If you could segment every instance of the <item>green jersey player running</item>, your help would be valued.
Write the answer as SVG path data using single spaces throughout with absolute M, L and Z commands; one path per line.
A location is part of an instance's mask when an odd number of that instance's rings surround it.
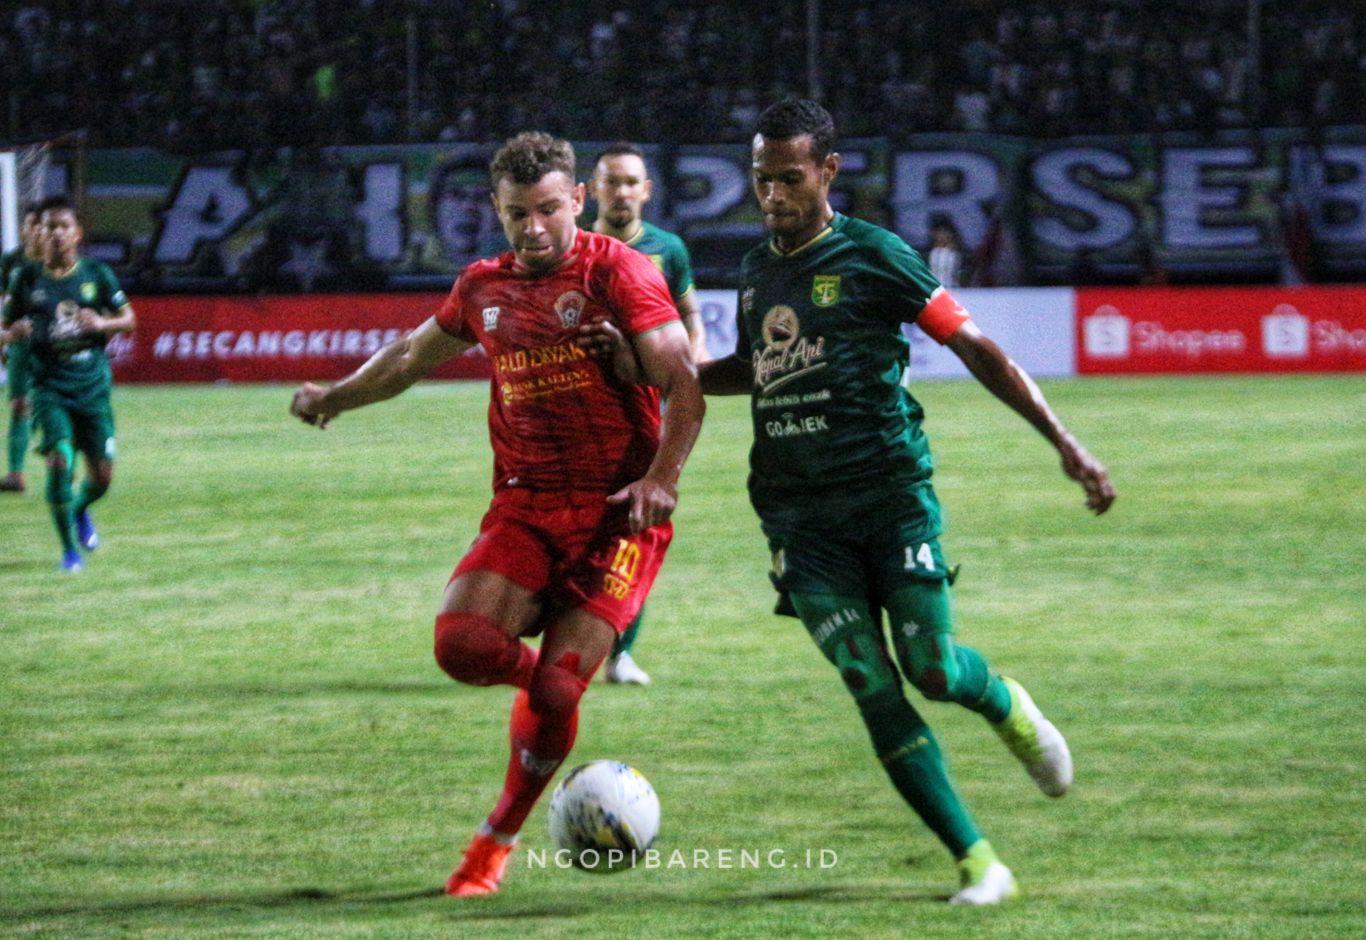
M 599 208 L 593 231 L 611 235 L 649 257 L 663 274 L 676 308 L 687 332 L 694 362 L 702 362 L 706 357 L 705 335 L 694 285 L 690 256 L 681 238 L 644 220 L 642 211 L 652 194 L 652 182 L 649 178 L 643 150 L 634 144 L 620 142 L 608 146 L 597 159 L 588 190 Z M 632 651 L 640 630 L 644 609 L 617 639 L 603 673 L 607 682 L 649 685 L 652 678 L 633 660 Z
M 831 211 L 828 192 L 840 166 L 830 114 L 812 100 L 788 99 L 762 113 L 752 149 L 752 183 L 770 239 L 743 258 L 736 353 L 700 367 L 705 393 L 752 395 L 753 440 L 749 493 L 772 551 L 774 584 L 786 594 L 820 651 L 836 666 L 868 729 L 875 751 L 897 790 L 954 856 L 962 881 L 952 903 L 992 904 L 1016 895 L 1015 878 L 986 841 L 951 783 L 935 736 L 903 692 L 903 676 L 929 700 L 954 702 L 982 715 L 1048 796 L 1063 796 L 1073 777 L 1068 745 L 1017 681 L 992 673 L 981 653 L 955 642 L 948 567 L 940 542 L 941 512 L 931 484 L 932 463 L 919 405 L 899 383 L 909 355 L 901 324 L 912 321 L 955 352 L 980 382 L 1039 430 L 1061 455 L 1063 471 L 1084 487 L 1091 510 L 1104 513 L 1115 497 L 1106 471 L 1061 424 L 1032 380 L 981 332 L 929 272 L 922 258 L 891 231 Z M 881 623 L 884 610 L 889 621 L 890 643 Z
M 23 471 L 30 437 L 29 407 L 28 396 L 31 385 L 31 378 L 28 363 L 28 343 L 23 340 L 16 340 L 4 346 L 7 389 L 10 405 L 10 415 L 7 439 L 7 474 L 0 482 L 0 492 L 24 492 L 25 484 Z M 36 203 L 25 206 L 22 221 L 20 246 L 0 256 L 0 309 L 9 290 L 9 285 L 19 268 L 27 264 L 40 263 L 43 257 L 40 236 L 40 213 Z
M 63 550 L 61 568 L 71 573 L 83 569 L 78 543 L 89 552 L 98 546 L 99 540 L 88 507 L 106 493 L 112 480 L 115 445 L 111 399 L 112 373 L 104 350 L 110 336 L 135 329 L 134 312 L 108 265 L 79 255 L 83 232 L 72 203 L 58 195 L 40 203 L 44 263 L 25 266 L 15 275 L 3 313 L 0 341 L 29 340 L 33 383 L 32 394 L 33 422 L 41 433 L 40 448 L 47 462 L 47 497 Z M 85 456 L 87 476 L 78 497 L 73 494 L 73 471 L 77 449 Z

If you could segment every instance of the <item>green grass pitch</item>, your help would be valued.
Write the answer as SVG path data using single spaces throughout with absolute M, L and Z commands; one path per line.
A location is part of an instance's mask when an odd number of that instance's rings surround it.
M 591 687 L 572 764 L 606 756 L 634 762 L 654 783 L 663 802 L 662 861 L 678 850 L 690 864 L 600 877 L 515 860 L 499 896 L 458 903 L 438 891 L 501 785 L 510 690 L 464 688 L 441 675 L 430 654 L 431 619 L 448 573 L 472 537 L 489 494 L 483 385 L 427 385 L 317 431 L 289 420 L 287 387 L 119 388 L 120 455 L 114 490 L 96 513 L 106 542 L 79 577 L 60 577 L 36 457 L 28 495 L 0 500 L 0 935 L 45 937 L 668 937 L 1349 938 L 1366 932 L 1366 614 L 1366 380 L 1341 377 L 1062 380 L 1043 384 L 1055 408 L 1111 469 L 1121 497 L 1108 517 L 1093 519 L 1039 436 L 973 383 L 922 383 L 949 526 L 945 549 L 964 567 L 958 590 L 959 636 L 1023 682 L 1070 739 L 1078 769 L 1074 791 L 1061 801 L 1045 800 L 977 717 L 947 704 L 924 706 L 976 817 L 1021 882 L 1022 899 L 997 909 L 963 910 L 941 903 L 955 885 L 952 864 L 883 778 L 848 695 L 795 621 L 772 617 L 766 551 L 743 492 L 749 424 L 743 399 L 716 399 L 684 479 L 674 546 L 650 604 L 637 658 L 656 678 L 651 688 Z M 526 826 L 526 848 L 547 848 L 544 800 Z M 807 850 L 837 853 L 832 867 L 805 866 Z M 742 849 L 763 854 L 761 866 L 742 865 Z

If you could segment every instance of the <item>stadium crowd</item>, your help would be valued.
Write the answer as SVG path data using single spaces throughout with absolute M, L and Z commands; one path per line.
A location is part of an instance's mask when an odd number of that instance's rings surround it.
M 617 138 L 683 142 L 744 141 L 761 106 L 784 93 L 807 90 L 807 0 L 772 0 L 760 14 L 749 5 L 703 0 L 609 0 L 537 5 L 528 0 L 287 0 L 21 0 L 0 17 L 0 82 L 7 95 L 3 136 L 15 142 L 49 138 L 81 127 L 93 146 L 152 145 L 180 151 L 277 145 L 499 139 L 532 125 L 577 139 Z M 946 4 L 912 4 L 890 0 L 821 3 L 819 76 L 826 101 L 846 135 L 888 135 L 961 130 L 1045 136 L 1260 126 L 1366 124 L 1366 17 L 1353 15 L 1350 3 L 1263 0 L 1260 69 L 1250 67 L 1245 0 L 1217 0 L 1194 7 L 1151 0 L 1066 0 L 1028 3 L 970 0 Z

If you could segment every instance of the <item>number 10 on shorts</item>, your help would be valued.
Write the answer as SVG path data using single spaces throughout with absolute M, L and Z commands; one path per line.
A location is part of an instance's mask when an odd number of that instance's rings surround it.
M 637 545 L 622 538 L 608 572 L 604 575 L 603 592 L 619 600 L 625 599 L 635 579 L 640 559 L 640 550 Z
M 908 545 L 905 549 L 905 570 L 910 571 L 915 569 L 918 565 L 925 570 L 931 572 L 935 571 L 935 563 L 930 543 L 922 543 L 918 547 Z

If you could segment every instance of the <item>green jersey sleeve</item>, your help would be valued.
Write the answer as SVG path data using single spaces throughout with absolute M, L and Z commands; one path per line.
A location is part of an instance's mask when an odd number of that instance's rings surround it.
M 114 272 L 108 265 L 100 263 L 96 270 L 96 280 L 99 287 L 99 295 L 100 307 L 105 311 L 116 313 L 129 304 L 128 297 L 121 287 Z
M 871 288 L 879 301 L 878 305 L 894 323 L 915 322 L 941 284 L 930 271 L 923 257 L 895 234 L 867 224 L 870 231 L 862 238 L 865 260 L 869 269 Z

